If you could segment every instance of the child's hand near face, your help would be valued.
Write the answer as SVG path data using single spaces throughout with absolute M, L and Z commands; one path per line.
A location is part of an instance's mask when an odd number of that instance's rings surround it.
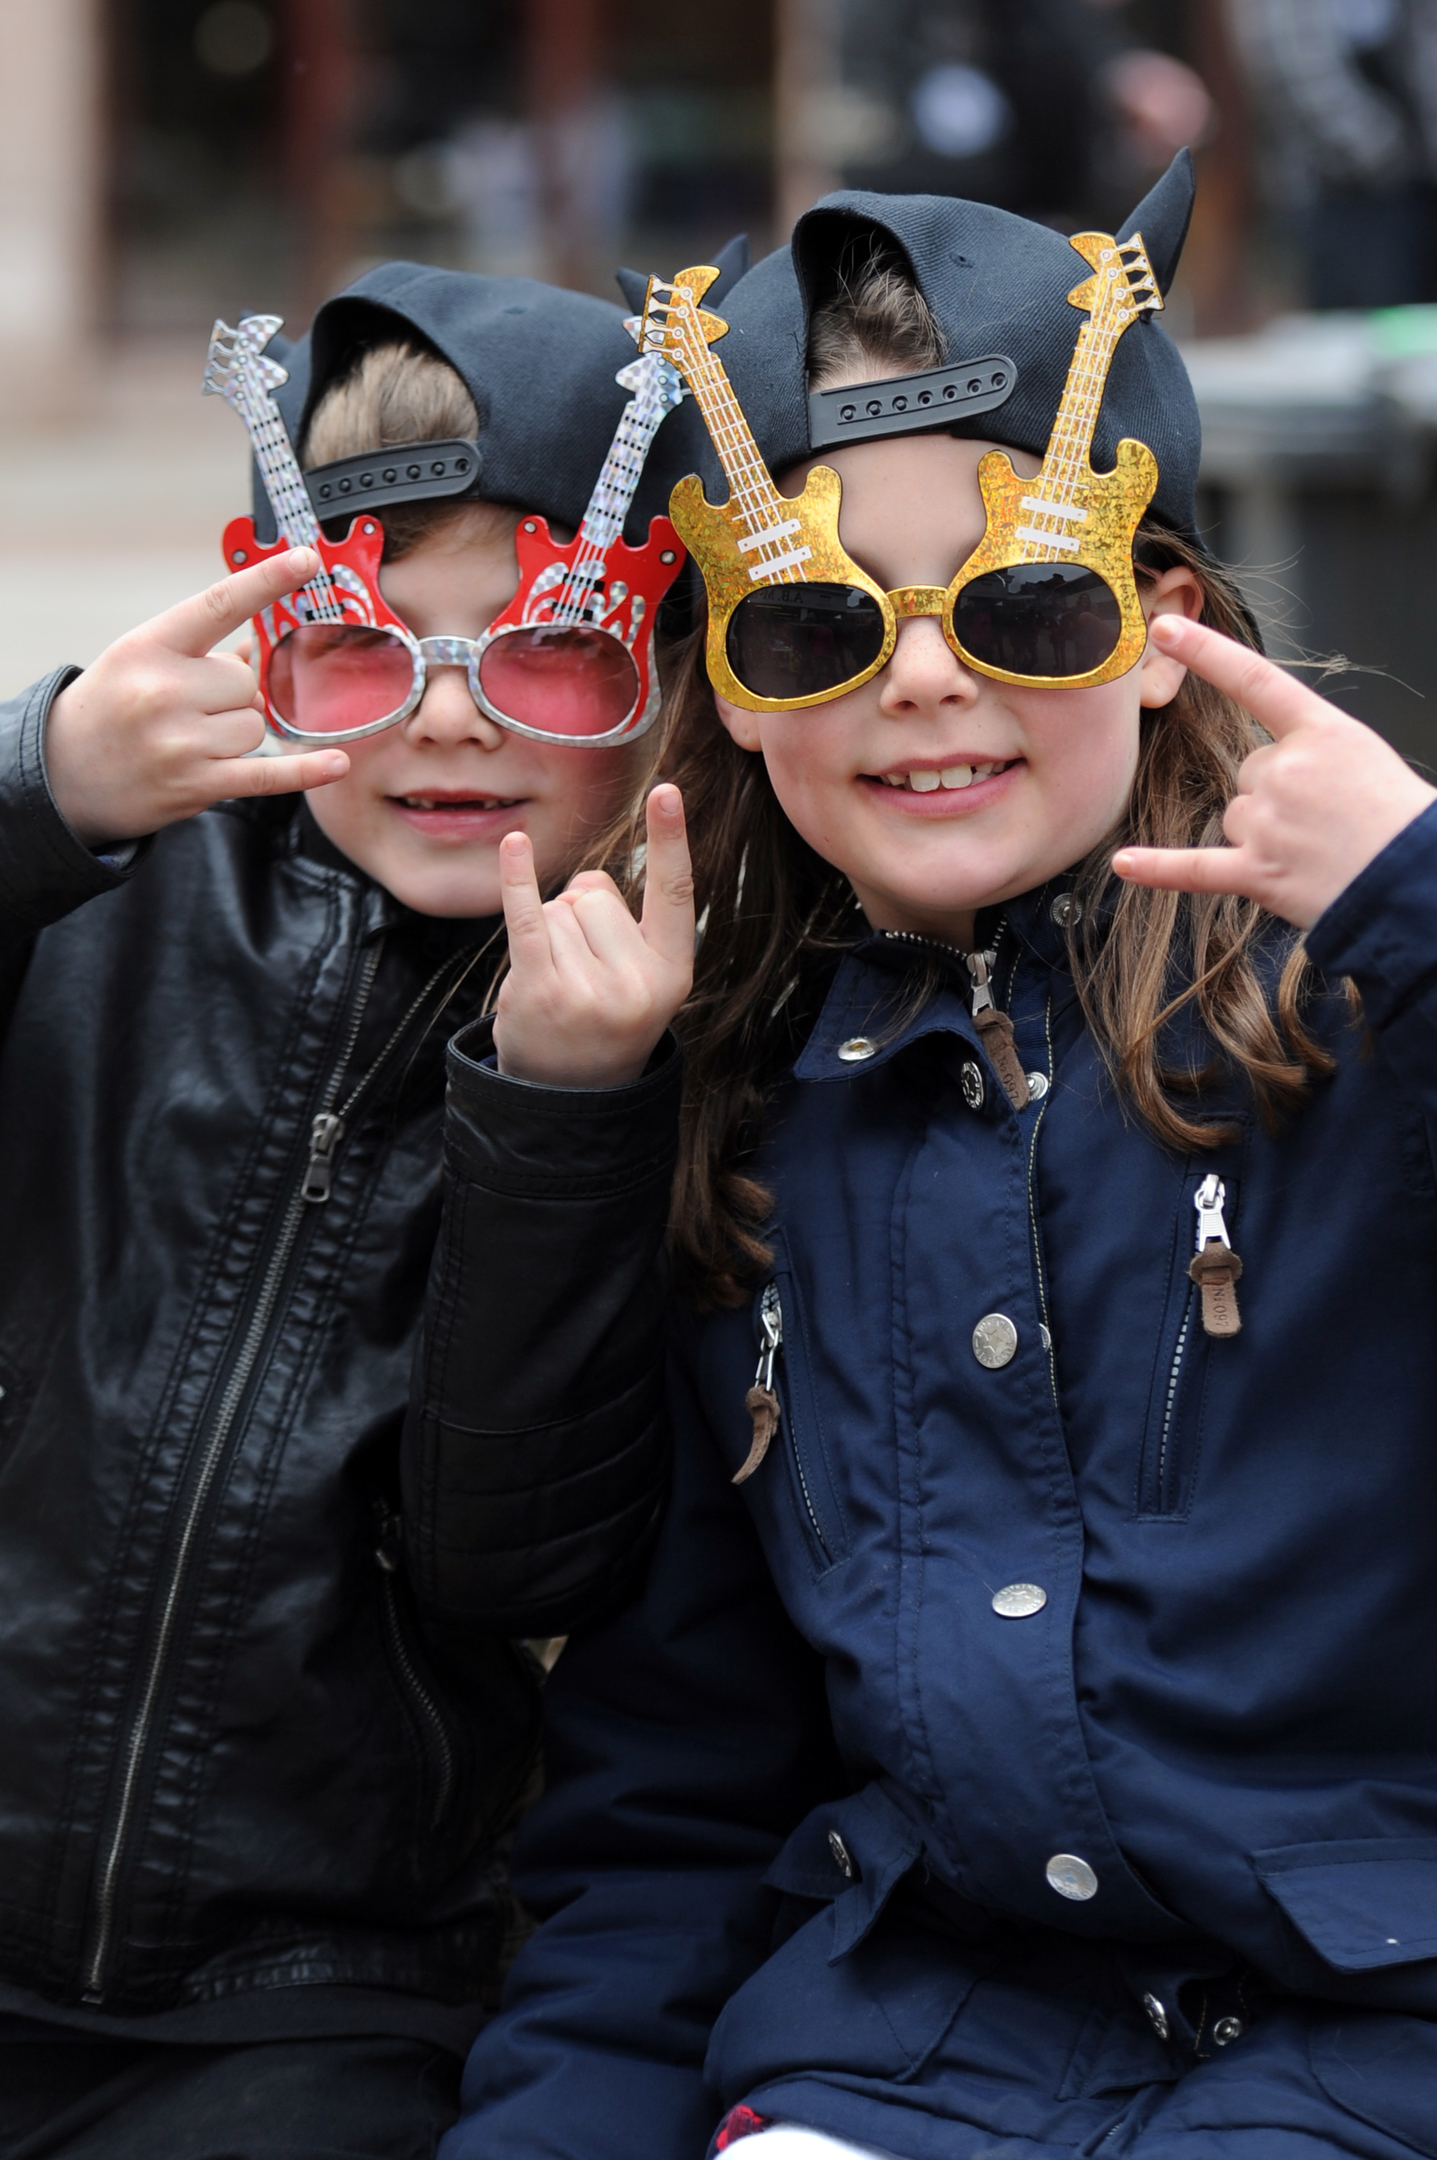
M 1275 740 L 1249 755 L 1239 773 L 1239 791 L 1224 815 L 1229 849 L 1122 849 L 1113 857 L 1115 873 L 1133 883 L 1163 889 L 1245 895 L 1302 930 L 1308 928 L 1382 849 L 1437 798 L 1435 791 L 1381 737 L 1251 650 L 1177 614 L 1155 617 L 1149 632 L 1154 645 L 1238 701 Z
M 581 872 L 560 896 L 546 904 L 541 900 L 530 841 L 524 833 L 510 833 L 500 846 L 501 871 L 511 966 L 498 997 L 494 1040 L 501 1073 L 557 1087 L 608 1087 L 635 1081 L 691 988 L 695 929 L 693 883 L 680 790 L 663 784 L 648 795 L 646 873 L 642 917 L 636 922 L 612 880 L 601 872 Z
M 248 757 L 264 741 L 264 720 L 253 674 L 243 657 L 211 649 L 266 606 L 305 583 L 320 567 L 314 551 L 300 548 L 226 578 L 119 639 L 56 698 L 47 722 L 45 764 L 57 806 L 86 846 L 138 839 L 228 798 L 285 793 L 319 786 L 345 775 L 350 759 L 339 748 L 264 758 Z

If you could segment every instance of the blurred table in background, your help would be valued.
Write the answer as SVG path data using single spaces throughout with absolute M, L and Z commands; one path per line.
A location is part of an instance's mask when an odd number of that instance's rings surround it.
M 1411 307 L 1366 313 L 1284 316 L 1251 336 L 1187 342 L 1183 347 L 1200 406 L 1204 430 L 1202 524 L 1214 550 L 1237 569 L 1275 657 L 1311 661 L 1341 654 L 1359 671 L 1323 681 L 1324 692 L 1387 735 L 1406 755 L 1437 769 L 1437 650 L 1433 638 L 1432 594 L 1437 569 L 1437 308 Z

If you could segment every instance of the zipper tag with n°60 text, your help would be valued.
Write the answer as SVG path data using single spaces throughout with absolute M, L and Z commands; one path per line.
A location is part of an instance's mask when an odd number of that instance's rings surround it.
M 1236 1335 L 1242 1327 L 1234 1286 L 1243 1273 L 1243 1264 L 1231 1247 L 1224 1216 L 1225 1186 L 1216 1173 L 1209 1173 L 1196 1189 L 1193 1203 L 1197 1213 L 1196 1252 L 1189 1266 L 1190 1279 L 1200 1288 L 1203 1330 L 1210 1336 L 1226 1337 Z
M 764 1459 L 780 1421 L 781 1408 L 772 1384 L 776 1356 L 784 1338 L 781 1302 L 776 1284 L 771 1282 L 765 1287 L 760 1306 L 761 1347 L 755 1378 L 745 1397 L 745 1407 L 752 1419 L 752 1439 L 748 1456 L 731 1481 L 735 1484 L 742 1483 L 756 1471 Z

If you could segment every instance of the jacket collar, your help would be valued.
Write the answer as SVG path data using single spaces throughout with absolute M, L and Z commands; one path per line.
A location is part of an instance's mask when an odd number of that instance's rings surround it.
M 964 953 L 914 934 L 874 931 L 859 941 L 841 962 L 819 1018 L 793 1070 L 799 1080 L 849 1079 L 878 1069 L 918 1039 L 938 1033 L 956 1034 L 972 1044 L 979 1040 L 970 1013 L 970 980 Z M 1024 954 L 1055 975 L 1068 976 L 1067 926 L 1073 907 L 1073 876 L 1064 874 L 978 917 L 979 949 L 992 947 L 1002 925 Z M 939 971 L 939 986 L 916 1013 L 908 1010 L 914 997 L 914 957 L 923 951 L 933 958 Z M 1000 947 L 997 975 L 1001 987 L 1011 972 L 1012 950 L 1005 959 Z

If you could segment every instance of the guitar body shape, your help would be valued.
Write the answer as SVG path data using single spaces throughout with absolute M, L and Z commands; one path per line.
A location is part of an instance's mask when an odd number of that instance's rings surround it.
M 653 663 L 653 628 L 657 609 L 682 567 L 685 549 L 668 517 L 654 518 L 645 541 L 633 547 L 620 537 L 611 540 L 595 567 L 600 574 L 577 585 L 572 572 L 586 551 L 582 533 L 569 543 L 554 541 L 546 519 L 536 514 L 521 518 L 514 536 L 520 575 L 517 593 L 485 632 L 485 644 L 518 630 L 552 625 L 556 630 L 599 630 L 618 640 L 628 651 L 637 673 L 636 703 L 627 725 L 634 732 L 654 714 L 661 693 Z
M 882 605 L 883 591 L 847 554 L 838 535 L 842 480 L 833 467 L 818 465 L 810 471 L 801 495 L 790 498 L 774 494 L 767 526 L 758 526 L 742 495 L 734 494 L 722 507 L 708 503 L 700 476 L 691 474 L 677 483 L 670 497 L 670 515 L 682 541 L 702 567 L 708 599 L 706 662 L 709 679 L 715 691 L 748 709 L 780 709 L 775 701 L 755 698 L 734 677 L 727 653 L 727 632 L 738 604 L 762 585 L 784 581 L 861 587 Z M 778 532 L 767 551 L 781 559 L 781 551 L 802 557 L 785 572 L 767 570 L 753 539 L 755 530 Z M 890 623 L 882 652 L 870 672 L 876 672 L 892 654 L 897 625 Z M 822 694 L 790 704 L 824 702 Z
M 377 517 L 361 515 L 354 519 L 343 542 L 331 542 L 320 534 L 306 542 L 320 554 L 327 576 L 271 604 L 253 619 L 261 649 L 255 658 L 262 681 L 269 681 L 268 657 L 290 632 L 303 625 L 328 622 L 379 629 L 397 636 L 414 651 L 414 636 L 383 600 L 377 581 L 385 536 Z M 290 543 L 282 537 L 268 545 L 257 542 L 252 518 L 241 516 L 228 523 L 223 536 L 224 561 L 231 572 L 266 561 L 288 551 Z M 271 723 L 284 727 L 278 716 L 270 710 Z
M 1083 519 L 1063 518 L 1064 534 L 1077 542 L 1059 552 L 1022 535 L 1034 528 L 1035 513 L 1024 505 L 1042 499 L 1039 479 L 1019 477 L 1006 451 L 989 451 L 979 463 L 978 478 L 986 516 L 985 535 L 958 575 L 958 592 L 988 574 L 1051 561 L 1078 565 L 1101 576 L 1117 603 L 1122 625 L 1118 642 L 1102 666 L 1083 675 L 1048 678 L 1009 674 L 985 663 L 982 673 L 1018 683 L 1053 681 L 1071 689 L 1113 679 L 1135 666 L 1145 650 L 1147 631 L 1134 577 L 1132 551 L 1139 524 L 1158 485 L 1157 459 L 1145 444 L 1127 437 L 1117 445 L 1115 469 L 1105 475 L 1090 471 L 1072 486 L 1070 508 L 1083 512 Z

